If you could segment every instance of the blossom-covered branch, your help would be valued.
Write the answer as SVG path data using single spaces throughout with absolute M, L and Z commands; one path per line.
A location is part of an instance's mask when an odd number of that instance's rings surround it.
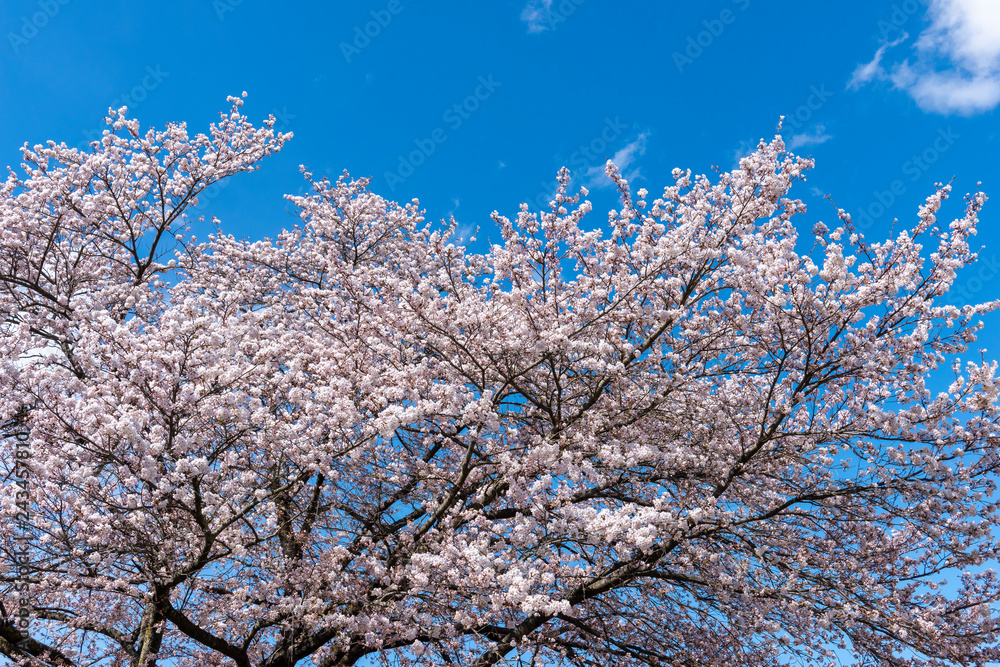
M 0 468 L 29 472 L 30 491 L 6 482 L 1 495 L 0 594 L 13 601 L 18 568 L 29 567 L 30 629 L 0 628 L 0 654 L 50 665 L 345 665 L 495 665 L 522 658 L 553 665 L 727 665 L 830 664 L 838 644 L 874 665 L 984 665 L 997 659 L 997 575 L 979 567 L 997 558 L 995 480 L 998 426 L 996 362 L 959 363 L 992 305 L 940 305 L 961 268 L 977 260 L 969 245 L 985 195 L 969 195 L 964 214 L 945 226 L 937 218 L 951 186 L 938 186 L 908 230 L 877 244 L 862 238 L 846 214 L 804 239 L 792 221 L 806 207 L 787 193 L 813 163 L 788 153 L 779 135 L 713 181 L 678 169 L 659 197 L 633 190 L 611 162 L 607 170 L 622 198 L 603 229 L 587 227 L 587 191 L 571 196 L 568 170 L 547 213 L 493 214 L 501 238 L 481 255 L 453 242 L 455 227 L 426 224 L 416 202 L 400 206 L 369 191 L 367 179 L 309 179 L 313 194 L 290 198 L 302 221 L 273 240 L 243 241 L 219 232 L 200 243 L 185 235 L 185 210 L 211 182 L 252 169 L 290 136 L 273 132 L 273 117 L 256 129 L 239 113 L 243 98 L 230 98 L 232 108 L 208 134 L 189 137 L 183 124 L 144 133 L 120 111 L 89 154 L 52 143 L 24 151 L 23 175 L 10 174 L 0 204 L 1 420 L 27 436 L 31 456 L 19 464 L 12 436 L 2 442 Z M 23 557 L 15 539 L 19 500 L 31 509 L 31 547 Z M 949 596 L 938 585 L 952 571 L 962 580 Z

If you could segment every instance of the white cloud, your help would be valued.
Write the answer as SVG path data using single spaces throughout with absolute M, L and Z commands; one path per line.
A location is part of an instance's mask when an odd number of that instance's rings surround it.
M 996 75 L 1000 66 L 1000 5 L 994 0 L 933 0 L 930 11 L 933 21 L 929 29 L 921 34 L 917 47 L 924 50 L 939 50 L 949 55 L 953 60 L 975 75 Z
M 467 243 L 471 242 L 478 229 L 476 225 L 469 223 L 460 224 L 456 229 L 455 234 L 455 240 L 461 243 Z
M 521 13 L 521 20 L 528 23 L 528 33 L 537 33 L 545 31 L 551 27 L 551 22 L 549 18 L 553 0 L 530 0 Z
M 639 168 L 629 171 L 637 157 L 643 155 L 646 149 L 646 141 L 650 133 L 646 132 L 638 135 L 636 139 L 617 151 L 610 159 L 618 168 L 620 173 L 629 181 L 641 176 Z M 585 174 L 586 186 L 590 189 L 597 187 L 614 187 L 614 182 L 605 174 L 605 164 L 590 167 Z
M 898 44 L 901 40 L 881 45 L 871 62 L 859 65 L 847 87 L 856 88 L 874 79 L 888 80 L 898 89 L 906 91 L 924 111 L 946 114 L 954 113 L 969 115 L 990 110 L 1000 105 L 1000 3 L 995 0 L 930 0 L 928 14 L 932 24 L 919 35 L 913 46 L 915 60 L 912 64 L 908 59 L 891 65 L 887 71 L 881 62 L 888 49 Z
M 915 73 L 909 65 L 904 63 L 893 73 L 892 80 L 897 87 L 906 89 L 922 109 L 943 114 L 956 113 L 967 115 L 990 110 L 1000 104 L 1000 76 L 969 76 L 954 72 L 945 72 Z
M 826 134 L 824 125 L 817 125 L 813 131 L 793 135 L 786 146 L 790 150 L 794 150 L 801 147 L 811 145 L 816 145 L 824 143 L 833 137 L 832 135 Z
M 878 78 L 886 78 L 885 73 L 881 66 L 881 60 L 884 54 L 887 49 L 896 46 L 904 41 L 909 37 L 904 32 L 902 37 L 892 42 L 882 44 L 877 51 L 872 61 L 858 65 L 855 70 L 849 83 L 847 88 L 857 89 L 872 80 Z

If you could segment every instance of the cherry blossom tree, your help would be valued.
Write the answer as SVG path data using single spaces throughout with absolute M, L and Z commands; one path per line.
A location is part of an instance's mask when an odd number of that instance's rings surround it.
M 842 211 L 832 230 L 820 223 L 804 236 L 792 222 L 806 207 L 786 195 L 813 162 L 787 153 L 779 135 L 712 180 L 677 169 L 659 197 L 633 190 L 609 161 L 622 203 L 602 226 L 585 224 L 587 190 L 571 195 L 567 170 L 548 212 L 494 215 L 496 241 L 481 255 L 455 242 L 456 224 L 426 224 L 416 201 L 400 206 L 369 191 L 367 179 L 309 179 L 314 194 L 290 198 L 302 221 L 273 240 L 243 241 L 217 230 L 203 242 L 191 237 L 185 212 L 210 184 L 255 167 L 288 139 L 269 119 L 255 129 L 241 113 L 242 98 L 229 98 L 232 107 L 208 133 L 190 137 L 183 123 L 145 132 L 120 109 L 89 153 L 53 143 L 23 149 L 24 163 L 2 186 L 0 253 L 2 488 L 0 495 L 0 652 L 15 664 L 60 666 L 527 665 L 836 665 L 838 647 L 866 665 L 984 665 L 998 659 L 1000 581 L 987 566 L 997 558 L 998 364 L 960 361 L 982 326 L 978 318 L 1000 305 L 940 305 L 960 269 L 977 259 L 969 245 L 985 195 L 970 195 L 962 216 L 943 226 L 936 217 L 951 188 L 938 185 L 909 228 L 880 243 L 867 242 Z

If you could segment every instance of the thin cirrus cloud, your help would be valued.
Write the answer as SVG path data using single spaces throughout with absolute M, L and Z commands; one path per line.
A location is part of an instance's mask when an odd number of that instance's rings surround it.
M 794 150 L 806 146 L 822 144 L 831 139 L 832 135 L 826 133 L 824 125 L 817 125 L 813 131 L 793 135 L 790 139 L 787 146 L 788 150 Z
M 909 39 L 907 35 L 879 47 L 871 61 L 857 66 L 847 87 L 857 89 L 874 80 L 889 81 L 895 88 L 907 92 L 922 110 L 937 113 L 971 115 L 991 110 L 1000 104 L 1000 3 L 995 0 L 931 0 L 928 12 L 932 24 L 913 42 L 914 60 L 907 59 L 889 64 L 884 63 L 890 50 Z
M 542 32 L 550 28 L 550 21 L 549 17 L 553 0 L 529 0 L 528 4 L 523 9 L 521 15 L 521 20 L 527 23 L 527 28 L 529 33 L 537 33 Z
M 903 32 L 903 36 L 898 39 L 891 42 L 884 43 L 879 47 L 871 61 L 867 63 L 859 64 L 856 68 L 847 87 L 853 89 L 858 89 L 866 83 L 875 79 L 884 79 L 888 78 L 882 66 L 881 61 L 887 49 L 894 47 L 907 40 L 909 36 Z
M 643 155 L 646 149 L 646 143 L 649 133 L 645 132 L 638 135 L 636 139 L 618 150 L 610 159 L 629 182 L 642 175 L 638 168 L 632 169 L 636 158 Z M 606 174 L 606 166 L 602 165 L 590 167 L 584 175 L 585 186 L 589 189 L 607 187 L 613 187 L 614 183 Z

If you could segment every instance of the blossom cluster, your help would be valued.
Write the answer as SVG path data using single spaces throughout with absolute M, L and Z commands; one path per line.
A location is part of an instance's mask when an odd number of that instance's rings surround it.
M 622 204 L 596 229 L 584 223 L 592 208 L 585 189 L 571 195 L 568 170 L 547 212 L 492 216 L 501 238 L 481 254 L 454 242 L 456 226 L 427 224 L 416 201 L 401 205 L 371 193 L 367 179 L 314 179 L 308 196 L 288 196 L 301 221 L 272 240 L 245 241 L 219 231 L 200 243 L 186 233 L 185 211 L 210 184 L 255 167 L 291 136 L 248 123 L 235 96 L 218 124 L 192 138 L 182 123 L 145 133 L 121 111 L 89 153 L 53 143 L 24 149 L 24 165 L 0 187 L 0 420 L 28 435 L 32 527 L 31 628 L 0 627 L 0 655 L 52 665 L 277 665 L 426 664 L 491 665 L 530 655 L 536 664 L 715 665 L 834 664 L 838 644 L 872 664 L 981 665 L 998 658 L 997 576 L 979 566 L 997 558 L 995 489 L 1000 383 L 995 362 L 961 364 L 959 357 L 975 341 L 979 316 L 1000 305 L 939 305 L 963 267 L 977 260 L 969 244 L 986 196 L 971 194 L 963 215 L 945 226 L 937 222 L 949 185 L 929 196 L 912 227 L 883 242 L 869 243 L 846 215 L 804 237 L 792 221 L 806 207 L 787 193 L 813 163 L 789 153 L 778 135 L 714 180 L 677 169 L 660 195 L 633 189 L 609 161 Z M 17 486 L 0 490 L 0 593 L 12 597 Z M 15 442 L 0 444 L 1 472 L 14 468 Z M 947 571 L 961 572 L 958 590 L 947 596 L 939 587 Z M 947 390 L 932 391 L 943 372 L 955 374 Z

